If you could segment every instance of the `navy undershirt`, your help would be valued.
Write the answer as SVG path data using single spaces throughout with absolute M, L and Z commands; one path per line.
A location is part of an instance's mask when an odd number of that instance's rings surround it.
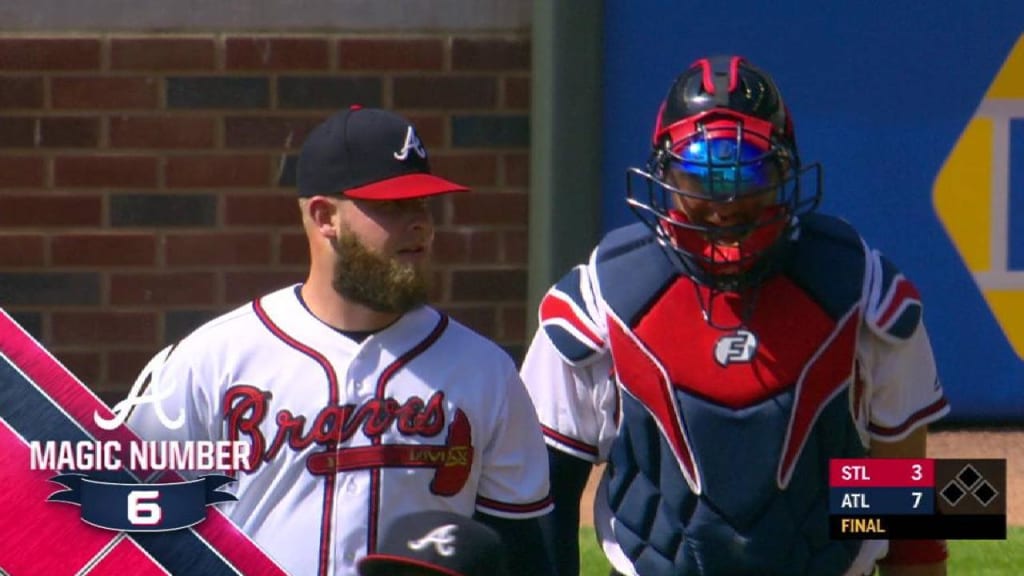
M 302 285 L 297 285 L 294 290 L 296 296 L 303 307 L 315 318 L 333 330 L 357 343 L 361 343 L 374 334 L 384 329 L 383 328 L 374 330 L 344 330 L 331 326 L 319 318 L 311 311 L 301 295 L 301 289 Z

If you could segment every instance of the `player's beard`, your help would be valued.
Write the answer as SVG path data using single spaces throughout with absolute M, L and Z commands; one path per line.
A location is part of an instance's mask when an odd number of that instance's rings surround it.
M 354 234 L 343 233 L 336 239 L 332 240 L 332 246 L 335 252 L 335 259 L 332 282 L 334 289 L 344 298 L 362 304 L 375 311 L 389 313 L 405 313 L 426 303 L 428 298 L 430 286 L 429 275 L 425 265 L 408 264 L 376 253 L 366 248 Z

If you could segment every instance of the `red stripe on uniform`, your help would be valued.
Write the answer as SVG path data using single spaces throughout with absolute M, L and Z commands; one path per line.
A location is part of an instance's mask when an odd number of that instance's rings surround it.
M 384 369 L 378 380 L 376 390 L 376 398 L 384 400 L 387 385 L 395 373 L 417 356 L 424 352 L 438 340 L 449 324 L 449 319 L 447 315 L 442 314 L 438 322 L 427 337 L 398 358 L 394 362 Z M 376 549 L 379 522 L 381 470 L 378 468 L 371 470 L 369 517 L 367 529 L 367 553 L 374 553 Z M 372 439 L 373 446 L 380 446 L 381 438 L 377 436 Z
M 550 293 L 542 299 L 540 307 L 540 315 L 542 322 L 558 319 L 564 320 L 590 341 L 591 348 L 600 349 L 603 345 L 603 341 L 592 328 L 579 317 L 567 301 L 556 293 Z
M 521 504 L 515 504 L 493 500 L 481 496 L 477 496 L 476 501 L 477 505 L 488 509 L 516 514 L 526 514 L 540 512 L 552 505 L 552 500 L 550 496 L 536 502 Z
M 415 357 L 419 355 L 435 343 L 447 327 L 449 323 L 449 319 L 447 315 L 441 315 L 437 324 L 426 338 L 396 360 L 384 370 L 378 380 L 376 393 L 378 398 L 384 398 L 384 392 L 387 384 L 396 372 Z
M 904 306 L 910 303 L 920 303 L 920 295 L 913 283 L 902 277 L 897 279 L 895 286 L 891 288 L 893 295 L 888 305 L 883 313 L 879 316 L 878 325 L 884 328 L 889 323 Z
M 264 309 L 260 299 L 255 299 L 253 303 L 253 309 L 259 319 L 270 332 L 291 347 L 308 356 L 319 364 L 324 371 L 328 381 L 329 391 L 329 405 L 339 405 L 339 389 L 336 373 L 330 361 L 318 351 L 306 345 L 292 337 L 274 323 Z M 317 572 L 318 576 L 328 576 L 329 572 L 332 530 L 333 502 L 336 480 L 336 475 L 328 475 L 325 479 L 324 497 L 322 507 L 322 514 L 320 530 L 319 563 Z M 331 440 L 325 444 L 325 451 L 331 453 L 335 452 L 337 448 L 337 440 Z
M 596 457 L 598 453 L 597 447 L 585 443 L 560 433 L 553 429 L 542 425 L 542 430 L 543 434 L 551 439 L 572 449 Z
M 903 423 L 895 427 L 883 427 L 869 422 L 869 431 L 880 436 L 899 436 L 911 427 L 916 423 L 933 415 L 943 410 L 948 406 L 948 402 L 946 398 L 942 397 L 931 404 L 915 412 Z

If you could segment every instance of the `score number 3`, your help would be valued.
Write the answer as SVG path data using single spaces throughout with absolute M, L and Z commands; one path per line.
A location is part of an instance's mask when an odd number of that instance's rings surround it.
M 922 470 L 922 466 L 919 464 L 914 464 L 910 467 L 912 468 L 911 479 L 915 481 L 920 481 L 923 477 Z M 914 501 L 913 508 L 918 509 L 923 493 L 914 491 L 916 492 L 912 492 L 912 496 L 914 497 Z

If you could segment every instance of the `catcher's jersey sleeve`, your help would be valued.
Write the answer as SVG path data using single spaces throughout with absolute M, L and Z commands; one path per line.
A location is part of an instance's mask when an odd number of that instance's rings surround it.
M 872 439 L 890 442 L 901 440 L 919 427 L 937 420 L 950 411 L 938 375 L 926 328 L 922 322 L 911 337 L 903 342 L 892 343 L 880 339 L 869 330 L 861 334 L 860 353 L 869 404 L 868 430 Z
M 562 451 L 591 462 L 604 461 L 616 433 L 617 393 L 612 371 L 612 360 L 607 344 L 607 331 L 602 302 L 596 280 L 592 277 L 592 264 L 573 269 L 548 291 L 540 306 L 540 328 L 535 335 L 523 363 L 521 374 L 537 411 L 547 444 Z
M 617 395 L 614 380 L 610 377 L 611 363 L 610 355 L 604 354 L 585 366 L 567 364 L 543 331 L 539 330 L 535 335 L 522 366 L 521 373 L 537 412 L 544 434 L 545 441 L 549 446 L 590 462 L 599 462 L 605 459 L 616 432 Z
M 858 343 L 859 374 L 863 381 L 868 418 L 866 425 L 871 439 L 889 442 L 899 441 L 921 426 L 937 420 L 949 412 L 949 407 L 942 388 L 927 330 L 923 321 L 923 306 L 917 289 L 893 264 L 875 250 L 869 253 L 867 300 L 865 311 L 865 329 L 860 332 Z

